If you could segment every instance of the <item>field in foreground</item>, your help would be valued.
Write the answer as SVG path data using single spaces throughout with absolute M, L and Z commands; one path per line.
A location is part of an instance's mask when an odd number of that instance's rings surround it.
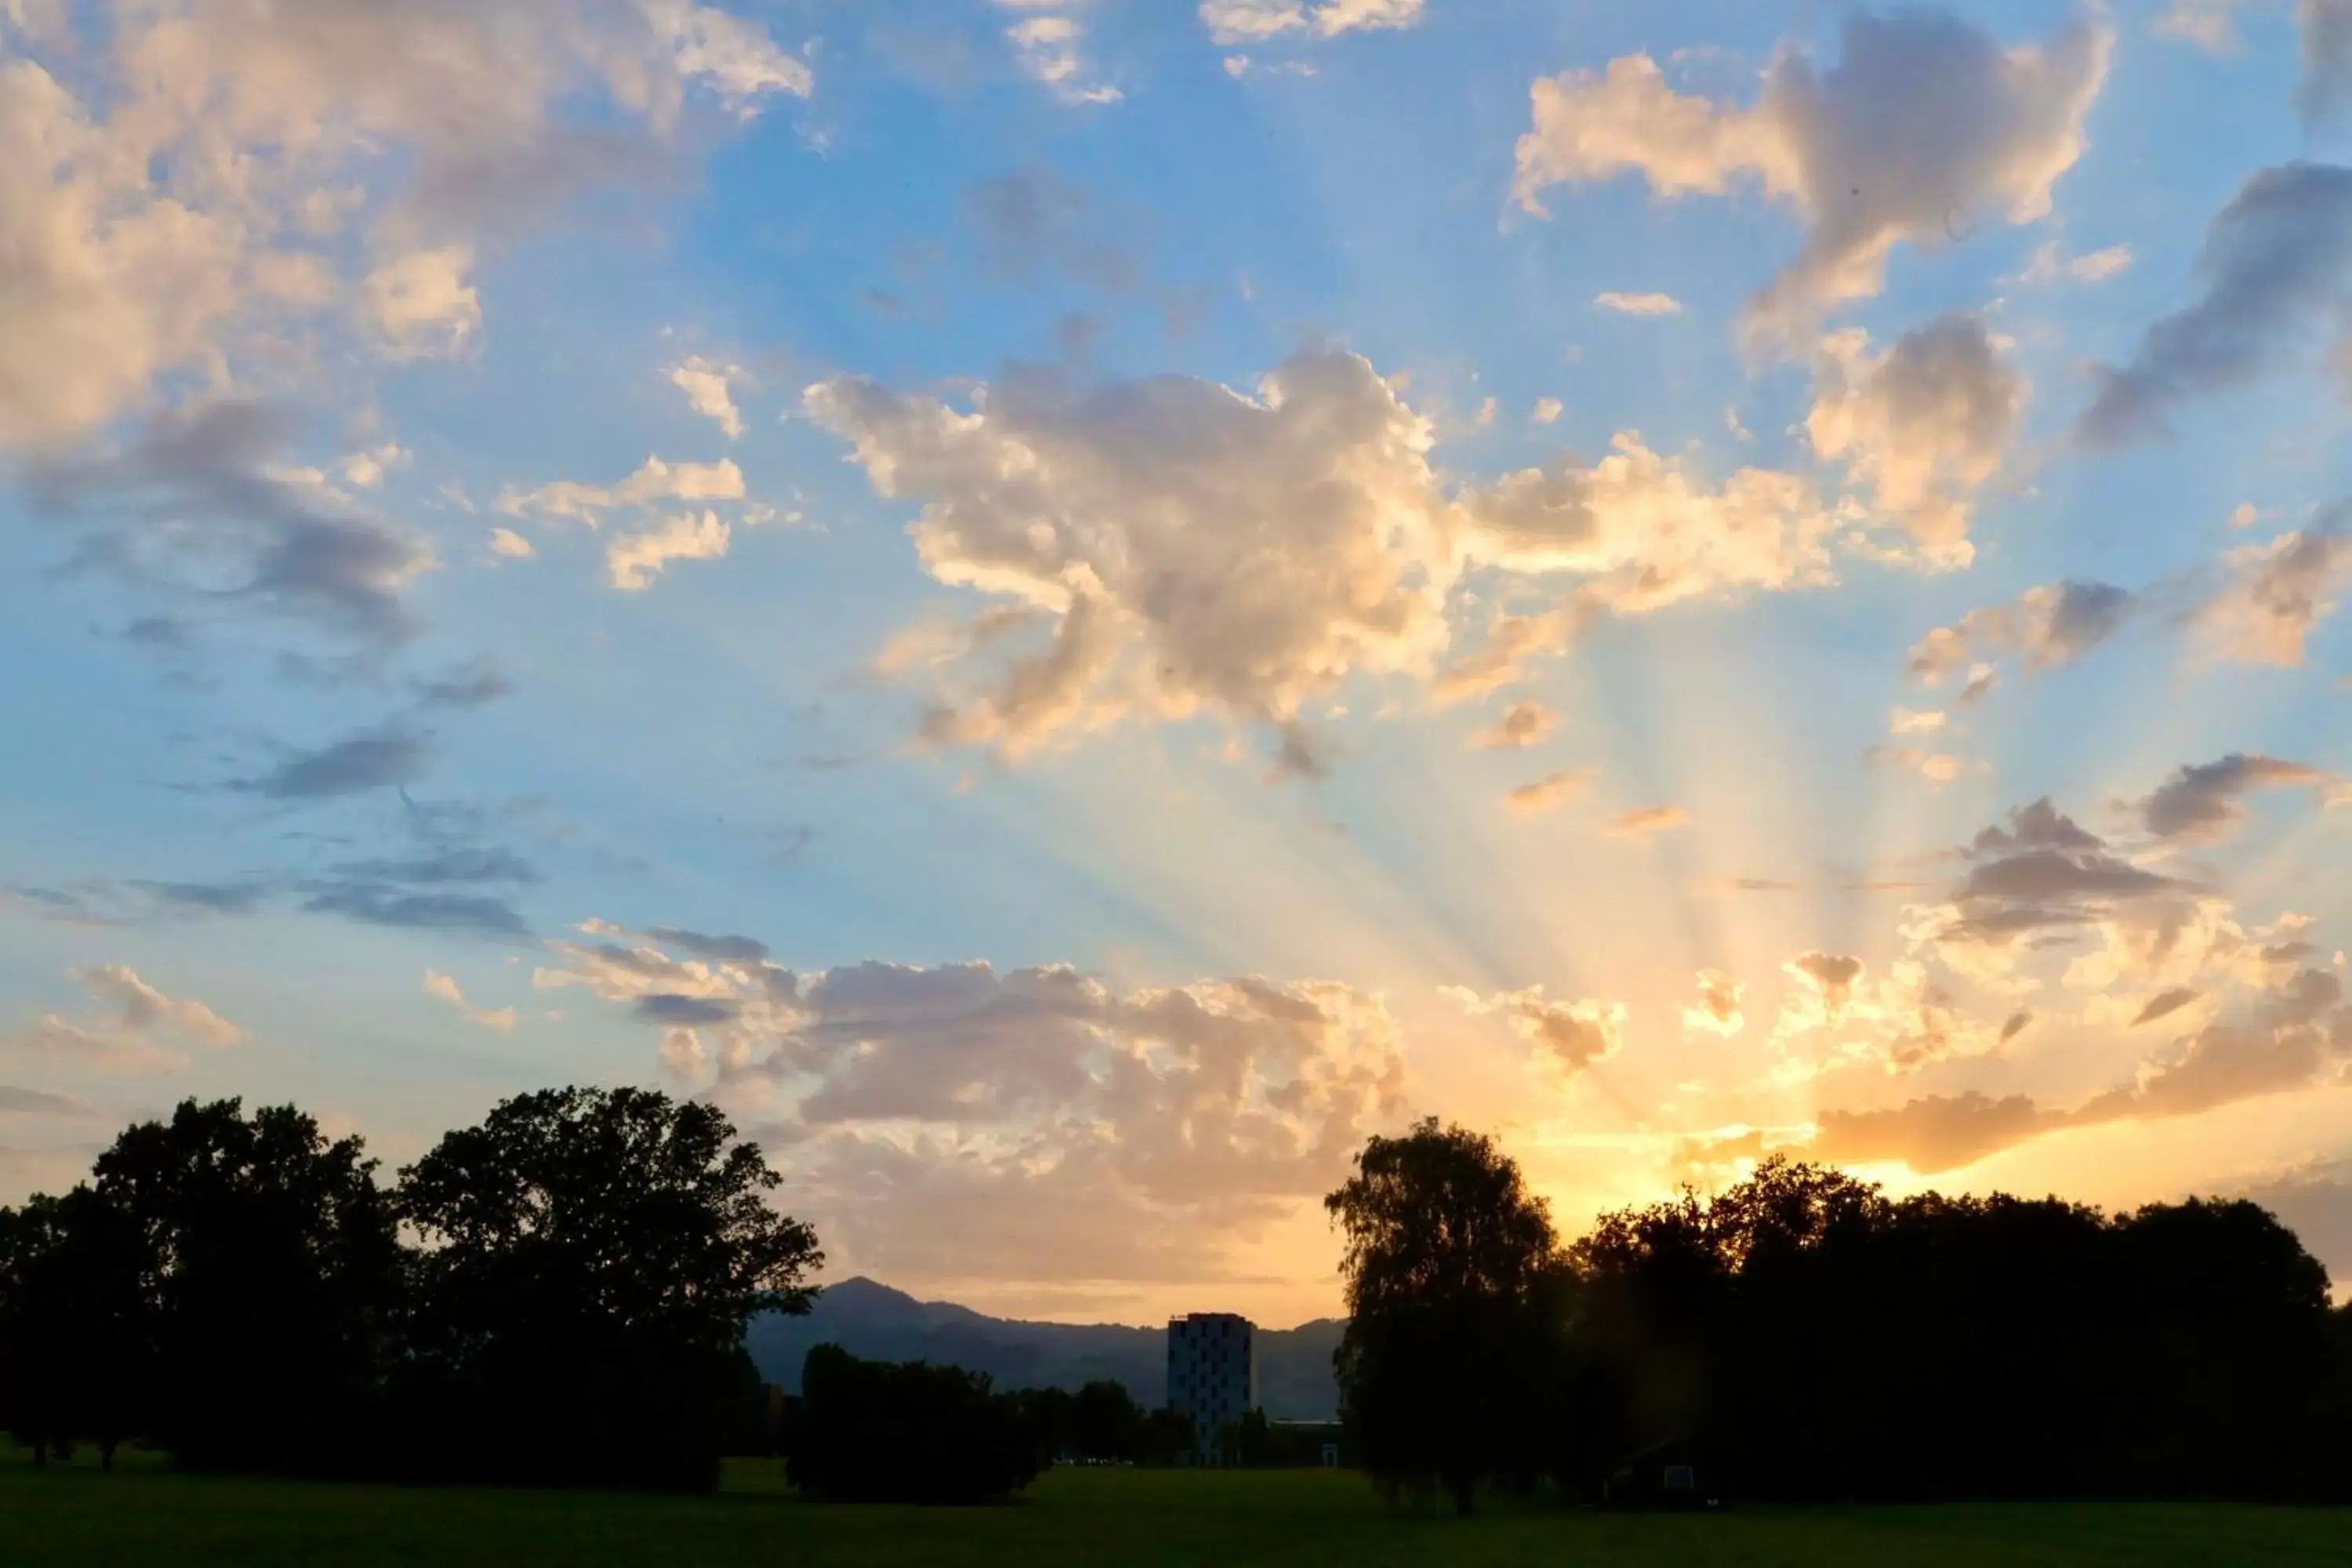
M 775 1465 L 741 1462 L 718 1499 L 681 1499 L 322 1486 L 182 1476 L 139 1465 L 109 1477 L 83 1464 L 47 1471 L 0 1456 L 0 1553 L 9 1564 L 400 1564 L 464 1565 L 789 1563 L 796 1568 L 1131 1563 L 1160 1568 L 1240 1564 L 1462 1565 L 1567 1563 L 1581 1568 L 1659 1565 L 2029 1564 L 2352 1564 L 2352 1510 L 2119 1505 L 1978 1506 L 1816 1511 L 1756 1510 L 1716 1517 L 1626 1517 L 1555 1510 L 1494 1510 L 1467 1521 L 1385 1510 L 1359 1477 L 1315 1472 L 1055 1471 L 1014 1506 L 963 1510 L 816 1507 L 784 1493 Z

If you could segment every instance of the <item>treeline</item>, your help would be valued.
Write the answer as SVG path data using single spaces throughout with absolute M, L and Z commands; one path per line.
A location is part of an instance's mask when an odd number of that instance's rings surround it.
M 383 1184 L 358 1138 L 328 1139 L 313 1119 L 289 1106 L 246 1113 L 237 1100 L 183 1103 L 169 1120 L 130 1127 L 99 1157 L 87 1184 L 0 1213 L 0 1422 L 41 1461 L 93 1441 L 108 1462 L 124 1441 L 149 1443 L 189 1467 L 373 1479 L 704 1489 L 716 1485 L 720 1455 L 770 1447 L 768 1395 L 741 1342 L 754 1312 L 805 1310 L 821 1254 L 810 1227 L 776 1213 L 766 1195 L 781 1180 L 715 1110 L 642 1090 L 568 1089 L 511 1098 Z
M 1371 1140 L 1350 1181 L 1326 1201 L 1345 1236 L 1349 1323 L 1338 1363 L 1353 1451 L 1389 1490 L 1444 1493 L 1466 1510 L 1482 1485 L 1530 1490 L 1548 1483 L 1572 1500 L 1659 1496 L 1667 1462 L 1685 1494 L 1802 1501 L 2073 1497 L 2352 1500 L 2352 1307 L 2330 1310 L 2326 1271 L 2271 1215 L 2246 1202 L 2189 1201 L 2114 1215 L 2055 1199 L 1889 1197 L 1839 1172 L 1775 1159 L 1731 1190 L 1611 1215 L 1565 1247 L 1514 1164 L 1486 1139 L 1428 1121 L 1402 1138 Z

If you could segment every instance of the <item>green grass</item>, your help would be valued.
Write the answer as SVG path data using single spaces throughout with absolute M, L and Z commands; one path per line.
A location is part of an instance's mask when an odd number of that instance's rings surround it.
M 384 1564 L 466 1565 L 676 1563 L 705 1568 L 770 1563 L 796 1568 L 1131 1563 L 1160 1568 L 1342 1563 L 1350 1568 L 1478 1568 L 1482 1565 L 1838 1565 L 2352 1564 L 2352 1511 L 2192 1506 L 1981 1506 L 1812 1511 L 1758 1510 L 1709 1517 L 1612 1516 L 1552 1510 L 1495 1509 L 1470 1520 L 1384 1510 L 1359 1477 L 1315 1472 L 1056 1471 L 1011 1507 L 950 1510 L 815 1506 L 786 1494 L 776 1465 L 746 1460 L 730 1468 L 728 1490 L 711 1500 L 351 1487 L 183 1476 L 138 1460 L 108 1476 L 85 1462 L 39 1471 L 18 1458 L 0 1457 L 0 1561 L 12 1568 L 39 1564 Z

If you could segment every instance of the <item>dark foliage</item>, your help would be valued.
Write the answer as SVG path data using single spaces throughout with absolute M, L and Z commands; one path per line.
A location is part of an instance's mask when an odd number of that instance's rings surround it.
M 1546 1206 L 1526 1190 L 1517 1166 L 1486 1137 L 1428 1120 L 1399 1138 L 1374 1137 L 1357 1158 L 1357 1173 L 1326 1201 L 1346 1240 L 1342 1267 L 1350 1317 L 1337 1359 L 1343 1417 L 1359 1460 L 1382 1489 L 1392 1493 L 1445 1492 L 1466 1513 L 1481 1483 L 1533 1484 L 1553 1372 L 1565 1275 Z
M 399 1210 L 421 1238 L 409 1354 L 400 1394 L 432 1428 L 408 1459 L 424 1475 L 535 1483 L 707 1489 L 716 1484 L 720 1457 L 766 1393 L 741 1344 L 745 1324 L 755 1311 L 804 1310 L 812 1292 L 801 1282 L 823 1260 L 812 1230 L 774 1212 L 765 1196 L 781 1180 L 715 1109 L 646 1091 L 568 1089 L 521 1096 L 499 1105 L 481 1126 L 451 1133 L 401 1177 Z
M 789 1444 L 787 1472 L 791 1483 L 814 1498 L 833 1501 L 964 1504 L 1003 1500 L 1029 1484 L 1044 1468 L 1047 1458 L 1029 1405 L 1016 1396 L 993 1393 L 987 1377 L 950 1366 L 863 1362 L 835 1346 L 821 1345 L 810 1351 L 803 1369 L 802 1402 Z
M 1016 1391 L 1013 1394 L 1043 1453 L 1050 1460 L 1135 1464 L 1173 1462 L 1175 1449 L 1162 1447 L 1169 1427 L 1159 1423 L 1136 1402 L 1121 1383 L 1097 1379 L 1071 1393 L 1051 1388 Z
M 96 1199 L 135 1233 L 137 1286 L 133 1315 L 142 1345 L 130 1372 L 145 1379 L 142 1435 L 194 1468 L 302 1469 L 333 1463 L 377 1396 L 399 1302 L 402 1259 L 390 1195 L 379 1188 L 358 1138 L 328 1141 L 313 1119 L 287 1105 L 244 1115 L 239 1101 L 181 1104 L 169 1121 L 130 1127 L 94 1165 Z
M 142 1292 L 142 1256 L 138 1232 L 124 1213 L 82 1185 L 62 1198 L 36 1196 L 19 1211 L 0 1210 L 0 1423 L 41 1462 L 70 1457 L 76 1438 L 94 1439 L 109 1467 L 122 1438 L 138 1429 L 151 1363 Z
M 2275 1219 L 2247 1202 L 2188 1202 L 2112 1217 L 2053 1199 L 1916 1197 L 1897 1201 L 1836 1172 L 1776 1160 L 1711 1202 L 1692 1197 L 1607 1216 L 1570 1251 L 1579 1280 L 1563 1344 L 1568 1419 L 1554 1432 L 1551 1468 L 1577 1495 L 1595 1496 L 1618 1458 L 1669 1439 L 1697 1444 L 1747 1496 L 1795 1500 L 2067 1497 L 2338 1499 L 2352 1491 L 2352 1363 L 2341 1314 L 2328 1311 L 2326 1273 Z
M 812 1231 L 768 1206 L 778 1178 L 715 1110 L 636 1090 L 564 1089 L 507 1100 L 481 1126 L 450 1134 L 388 1192 L 355 1138 L 331 1142 L 290 1106 L 244 1115 L 238 1101 L 182 1104 L 170 1121 L 132 1126 L 96 1163 L 94 1184 L 0 1213 L 0 1421 L 44 1457 L 93 1438 L 106 1455 L 133 1436 L 194 1467 L 368 1477 L 699 1489 L 714 1486 L 722 1452 L 774 1449 L 775 1405 L 741 1343 L 752 1313 L 804 1310 L 820 1256 Z M 403 1246 L 404 1221 L 422 1246 Z

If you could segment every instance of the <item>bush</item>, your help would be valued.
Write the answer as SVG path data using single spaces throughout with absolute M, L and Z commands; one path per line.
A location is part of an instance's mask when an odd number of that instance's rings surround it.
M 788 1442 L 787 1479 L 809 1496 L 830 1501 L 968 1504 L 1005 1499 L 1029 1484 L 1044 1468 L 1044 1458 L 1034 1425 L 1017 1400 L 993 1392 L 988 1377 L 953 1366 L 861 1361 L 834 1344 L 813 1347 L 805 1362 L 799 1418 Z

